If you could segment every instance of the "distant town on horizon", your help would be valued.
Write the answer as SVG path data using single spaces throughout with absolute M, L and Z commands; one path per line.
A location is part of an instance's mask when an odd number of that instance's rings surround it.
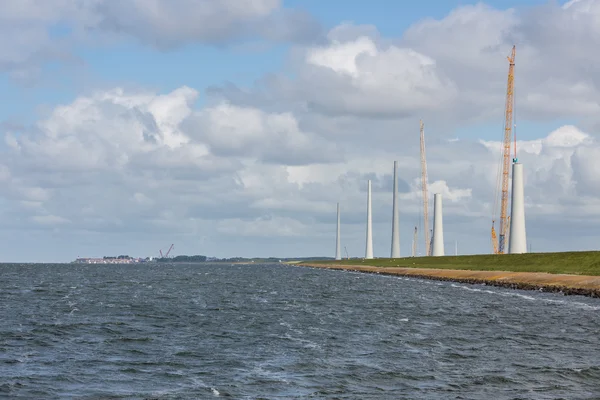
M 149 263 L 201 263 L 205 262 L 234 263 L 270 263 L 296 261 L 329 260 L 335 259 L 332 257 L 289 257 L 285 258 L 273 257 L 268 257 L 264 258 L 258 257 L 250 258 L 242 257 L 220 258 L 201 255 L 181 255 L 170 257 L 132 257 L 128 255 L 120 255 L 118 256 L 104 256 L 100 258 L 96 257 L 78 257 L 71 263 L 94 264 L 126 264 Z

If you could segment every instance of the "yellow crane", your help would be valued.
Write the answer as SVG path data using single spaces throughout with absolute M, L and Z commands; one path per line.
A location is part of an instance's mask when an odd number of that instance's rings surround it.
M 505 118 L 504 135 L 502 159 L 502 174 L 501 181 L 502 183 L 500 207 L 500 232 L 497 238 L 494 225 L 495 221 L 495 214 L 493 217 L 492 222 L 491 237 L 494 254 L 504 254 L 508 240 L 509 222 L 509 217 L 507 216 L 508 204 L 508 192 L 510 159 L 510 148 L 513 118 L 514 96 L 514 73 L 516 49 L 513 45 L 511 55 L 508 57 L 509 65 L 506 100 L 505 109 Z M 516 156 L 516 136 L 515 138 L 515 158 Z
M 421 168 L 421 180 L 423 201 L 424 213 L 424 229 L 423 229 L 425 241 L 425 255 L 430 256 L 429 230 L 428 219 L 428 203 L 427 180 L 427 171 L 425 151 L 424 132 L 424 125 L 422 120 L 420 120 L 420 146 Z

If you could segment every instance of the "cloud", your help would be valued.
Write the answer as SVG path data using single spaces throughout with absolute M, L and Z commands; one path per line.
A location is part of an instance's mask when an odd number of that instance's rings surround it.
M 299 40 L 314 35 L 314 30 L 318 32 L 319 26 L 307 14 L 282 9 L 280 0 L 226 0 L 222 1 L 198 0 L 126 0 L 118 2 L 104 0 L 95 8 L 101 17 L 100 29 L 130 35 L 147 44 L 164 50 L 189 43 L 226 44 L 234 40 L 245 39 L 249 37 L 260 37 L 278 41 L 285 40 Z
M 269 88 L 290 101 L 304 104 L 309 110 L 329 115 L 344 115 L 366 117 L 404 117 L 416 115 L 419 111 L 441 109 L 457 95 L 455 85 L 439 69 L 434 59 L 416 51 L 380 41 L 374 31 L 365 27 L 357 27 L 350 25 L 342 25 L 330 30 L 325 44 L 297 48 L 294 59 L 297 63 L 294 71 L 295 79 L 280 77 L 267 83 Z
M 35 212 L 35 221 L 53 222 L 51 218 L 37 216 L 41 208 L 45 214 L 65 218 L 81 229 L 138 229 L 142 226 L 168 224 L 175 229 L 182 219 L 194 218 L 214 220 L 228 216 L 232 218 L 248 212 L 247 216 L 261 217 L 260 203 L 269 192 L 269 187 L 279 175 L 283 186 L 279 190 L 293 189 L 295 184 L 288 182 L 287 166 L 335 160 L 335 145 L 301 130 L 292 114 L 271 114 L 263 111 L 222 104 L 200 110 L 192 109 L 198 92 L 185 86 L 164 95 L 147 92 L 127 92 L 119 88 L 77 98 L 71 103 L 58 106 L 43 120 L 19 132 L 5 131 L 9 151 L 4 157 L 0 178 L 10 183 L 6 196 L 17 202 L 27 202 L 21 211 L 27 213 Z M 32 211 L 31 202 L 38 202 L 36 209 Z M 232 212 L 223 211 L 228 206 L 232 207 Z
M 70 50 L 72 44 L 71 39 L 52 34 L 53 30 L 65 24 L 69 25 L 74 21 L 88 21 L 92 18 L 87 7 L 78 7 L 77 2 L 73 0 L 42 1 L 32 0 L 5 0 L 0 3 L 0 35 L 3 39 L 0 43 L 0 71 L 7 71 L 12 78 L 21 83 L 30 84 L 38 79 L 41 73 L 41 67 L 44 62 L 55 61 L 66 63 L 79 62 Z M 87 5 L 93 5 L 95 0 L 91 0 Z
M 279 0 L 225 0 L 221 1 L 201 0 L 128 0 L 117 1 L 107 0 L 55 0 L 51 1 L 29 0 L 5 0 L 0 3 L 0 34 L 5 40 L 0 41 L 0 71 L 7 71 L 16 82 L 28 85 L 34 84 L 42 77 L 44 64 L 52 62 L 75 65 L 83 62 L 73 50 L 78 45 L 94 46 L 114 44 L 125 39 L 134 38 L 146 45 L 165 51 L 193 43 L 222 46 L 253 41 L 288 42 L 309 42 L 318 39 L 321 34 L 321 26 L 312 16 L 299 10 L 284 8 Z
M 498 121 L 503 118 L 508 66 L 507 58 L 514 43 L 517 47 L 515 76 L 516 112 L 519 120 L 557 120 L 569 118 L 588 119 L 586 127 L 598 126 L 600 75 L 590 66 L 600 63 L 597 52 L 589 50 L 600 46 L 600 14 L 598 2 L 581 0 L 561 7 L 555 4 L 518 9 L 497 9 L 481 3 L 459 7 L 440 19 L 427 18 L 413 24 L 398 38 L 385 38 L 372 26 L 358 26 L 345 23 L 331 29 L 322 43 L 295 47 L 291 55 L 289 72 L 267 76 L 251 89 L 237 89 L 231 86 L 211 89 L 211 93 L 241 104 L 257 104 L 275 107 L 283 100 L 296 110 L 337 117 L 405 120 L 415 126 L 419 117 L 425 119 L 431 127 L 455 130 L 468 124 L 482 124 L 491 120 Z
M 439 66 L 457 85 L 461 93 L 456 104 L 456 111 L 461 116 L 475 115 L 481 120 L 502 112 L 508 65 L 506 58 L 513 43 L 517 48 L 515 75 L 518 113 L 522 117 L 534 119 L 565 118 L 588 116 L 598 113 L 600 106 L 598 99 L 599 75 L 588 67 L 599 62 L 597 53 L 588 50 L 600 45 L 600 31 L 597 27 L 600 20 L 600 8 L 598 2 L 583 0 L 571 2 L 562 7 L 554 3 L 518 11 L 514 9 L 498 10 L 482 3 L 459 7 L 440 20 L 427 19 L 411 26 L 402 37 L 401 43 L 435 59 Z
M 292 218 L 286 218 L 266 216 L 251 220 L 231 219 L 223 219 L 217 223 L 217 228 L 218 232 L 235 237 L 245 236 L 258 237 L 274 237 L 272 236 L 285 237 L 304 236 L 309 233 L 308 227 L 300 222 Z
M 128 95 L 118 88 L 107 92 L 99 92 L 89 97 L 80 97 L 70 104 L 56 107 L 47 119 L 41 121 L 26 134 L 20 134 L 17 138 L 11 132 L 7 132 L 6 143 L 16 151 L 31 168 L 62 170 L 82 169 L 97 170 L 110 170 L 117 169 L 128 163 L 130 158 L 142 153 L 147 153 L 165 148 L 176 149 L 189 140 L 186 136 L 177 129 L 178 124 L 191 113 L 191 103 L 196 100 L 197 92 L 189 88 L 183 87 L 166 96 L 157 96 L 147 93 Z M 185 151 L 199 151 L 197 147 L 189 146 Z
M 70 222 L 67 219 L 60 217 L 52 215 L 43 215 L 39 216 L 34 216 L 30 218 L 36 223 L 43 225 L 52 225 L 54 226 Z
M 354 255 L 359 255 L 364 241 L 364 213 L 367 179 L 373 180 L 374 227 L 378 254 L 387 248 L 391 201 L 391 176 L 394 157 L 399 160 L 402 239 L 403 253 L 408 254 L 408 232 L 421 223 L 420 165 L 415 147 L 400 147 L 393 151 L 376 148 L 345 152 L 342 157 L 330 157 L 328 153 L 337 151 L 335 135 L 316 135 L 302 129 L 294 113 L 278 113 L 224 103 L 210 104 L 197 110 L 194 105 L 198 92 L 186 86 L 167 93 L 132 92 L 117 88 L 77 98 L 71 103 L 61 105 L 31 127 L 21 127 L 17 133 L 6 132 L 10 144 L 0 169 L 3 197 L 10 202 L 2 215 L 4 229 L 57 230 L 62 235 L 77 234 L 81 241 L 98 233 L 114 235 L 131 233 L 152 241 L 167 235 L 185 252 L 199 237 L 212 246 L 212 254 L 227 252 L 223 243 L 239 238 L 259 248 L 238 247 L 252 254 L 278 254 L 274 245 L 283 246 L 283 238 L 294 238 L 313 254 L 326 252 L 335 221 L 335 202 L 341 202 L 344 239 Z M 525 165 L 527 217 L 533 233 L 540 222 L 547 224 L 560 216 L 562 221 L 576 220 L 600 209 L 600 193 L 596 193 L 600 144 L 593 136 L 567 124 L 541 139 L 518 142 L 519 158 Z M 429 192 L 443 194 L 447 234 L 473 243 L 469 251 L 488 252 L 489 241 L 481 232 L 489 232 L 500 142 L 496 141 L 468 141 L 460 140 L 428 142 Z
M 304 132 L 299 128 L 297 120 L 291 113 L 267 113 L 255 108 L 236 107 L 226 103 L 222 103 L 216 106 L 207 108 L 198 113 L 196 117 L 189 122 L 187 129 L 193 135 L 208 145 L 212 153 L 219 156 L 255 159 L 275 164 L 300 165 L 323 161 L 333 161 L 340 158 L 335 145 L 322 139 L 315 134 Z

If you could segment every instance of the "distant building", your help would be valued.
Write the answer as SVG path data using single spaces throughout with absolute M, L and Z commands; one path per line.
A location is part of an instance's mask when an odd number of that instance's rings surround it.
M 142 258 L 138 258 L 128 257 L 124 258 L 120 257 L 105 257 L 101 258 L 78 258 L 74 261 L 75 263 L 96 264 L 129 264 L 140 263 L 148 261 L 148 259 Z

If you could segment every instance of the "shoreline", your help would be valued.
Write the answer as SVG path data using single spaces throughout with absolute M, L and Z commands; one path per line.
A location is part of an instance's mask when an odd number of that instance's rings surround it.
M 554 274 L 539 272 L 484 271 L 452 269 L 417 268 L 361 266 L 338 264 L 301 263 L 293 265 L 305 267 L 330 269 L 400 276 L 445 281 L 449 281 L 472 284 L 479 284 L 525 290 L 536 290 L 546 292 L 557 292 L 566 295 L 579 295 L 596 298 L 600 298 L 600 276 L 575 275 L 567 274 Z

